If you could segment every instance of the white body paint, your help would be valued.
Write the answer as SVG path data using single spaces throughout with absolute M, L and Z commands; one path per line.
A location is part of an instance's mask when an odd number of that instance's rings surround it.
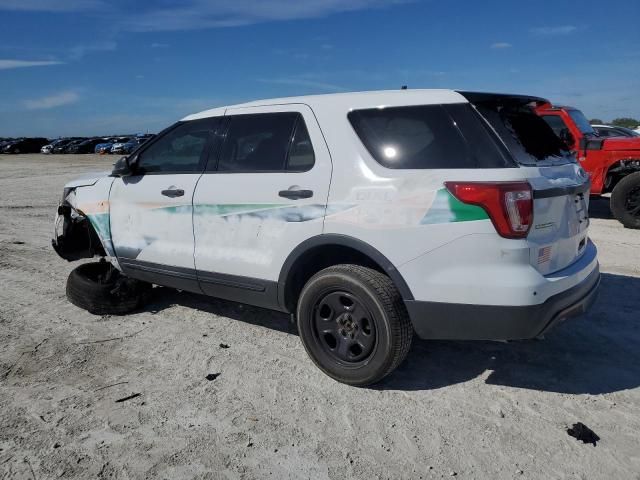
M 184 121 L 220 116 L 264 112 L 302 112 L 314 148 L 315 166 L 305 173 L 201 173 L 190 175 L 150 175 L 131 185 L 126 178 L 105 178 L 93 184 L 68 184 L 76 190 L 71 204 L 80 211 L 90 203 L 109 200 L 111 238 L 102 241 L 113 241 L 116 258 L 124 251 L 141 250 L 137 259 L 164 265 L 276 281 L 289 254 L 306 239 L 324 234 L 339 234 L 361 240 L 389 259 L 405 280 L 416 300 L 491 305 L 535 305 L 578 284 L 597 268 L 596 248 L 586 239 L 588 222 L 578 225 L 573 199 L 558 197 L 534 200 L 534 224 L 527 239 L 511 240 L 500 237 L 489 219 L 453 222 L 438 197 L 445 181 L 528 181 L 535 190 L 583 183 L 580 166 L 574 165 L 488 169 L 391 170 L 375 161 L 356 135 L 346 116 L 351 110 L 380 107 L 435 104 L 469 103 L 461 94 L 448 90 L 412 90 L 343 94 L 276 99 L 205 111 L 185 117 Z M 210 215 L 198 209 L 204 205 L 233 205 L 272 204 L 268 215 Z M 289 206 L 304 207 L 314 219 L 300 222 L 284 221 L 278 210 Z M 293 186 L 314 191 L 313 198 L 293 201 L 278 197 L 278 192 Z M 178 200 L 161 196 L 159 191 L 174 186 L 185 190 L 185 196 Z M 551 247 L 549 261 L 538 264 L 540 248 Z M 163 207 L 183 207 L 183 213 L 168 213 Z M 251 207 L 235 210 L 237 214 L 260 210 Z M 420 223 L 429 214 L 432 223 Z

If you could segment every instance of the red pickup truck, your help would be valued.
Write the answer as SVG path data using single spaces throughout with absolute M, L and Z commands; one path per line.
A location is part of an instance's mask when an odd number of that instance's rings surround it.
M 613 214 L 625 227 L 640 229 L 640 137 L 599 137 L 581 111 L 572 107 L 551 105 L 550 103 L 542 103 L 535 107 L 536 113 L 542 117 L 562 140 L 575 152 L 580 164 L 589 174 L 592 182 L 591 195 L 600 195 L 611 192 L 610 206 Z

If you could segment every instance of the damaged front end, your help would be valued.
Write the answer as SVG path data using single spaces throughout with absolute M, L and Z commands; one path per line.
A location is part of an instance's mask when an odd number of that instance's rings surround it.
M 107 255 L 100 239 L 88 217 L 77 210 L 69 203 L 68 198 L 73 189 L 65 189 L 62 202 L 58 207 L 54 227 L 54 234 L 52 240 L 52 245 L 54 249 L 59 256 L 69 261 L 73 261 L 84 258 L 91 258 L 95 256 L 105 257 Z

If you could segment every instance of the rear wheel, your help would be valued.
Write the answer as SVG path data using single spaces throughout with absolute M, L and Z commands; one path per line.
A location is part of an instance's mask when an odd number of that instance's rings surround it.
M 323 270 L 312 277 L 303 288 L 298 302 L 297 315 L 298 330 L 305 349 L 316 365 L 324 372 L 336 380 L 350 385 L 363 386 L 376 383 L 396 369 L 406 357 L 411 345 L 413 330 L 403 300 L 389 277 L 372 269 L 356 265 L 337 265 Z
M 66 293 L 68 300 L 75 305 L 97 315 L 120 315 L 128 313 L 141 307 L 147 302 L 151 291 L 151 285 L 147 283 L 138 281 L 124 276 L 108 262 L 98 262 L 82 264 L 72 271 L 67 279 Z
M 615 187 L 611 195 L 610 206 L 614 217 L 622 223 L 625 227 L 635 229 L 640 229 L 640 172 L 636 172 L 622 178 Z

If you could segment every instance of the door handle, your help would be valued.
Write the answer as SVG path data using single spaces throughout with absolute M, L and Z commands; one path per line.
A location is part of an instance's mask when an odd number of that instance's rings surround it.
M 282 197 L 294 200 L 307 198 L 311 198 L 313 195 L 313 190 L 298 189 L 296 190 L 283 190 L 279 191 L 279 196 Z
M 162 190 L 161 193 L 164 197 L 165 196 L 172 198 L 179 197 L 183 196 L 185 192 L 181 189 L 173 188 L 168 188 L 170 189 Z

